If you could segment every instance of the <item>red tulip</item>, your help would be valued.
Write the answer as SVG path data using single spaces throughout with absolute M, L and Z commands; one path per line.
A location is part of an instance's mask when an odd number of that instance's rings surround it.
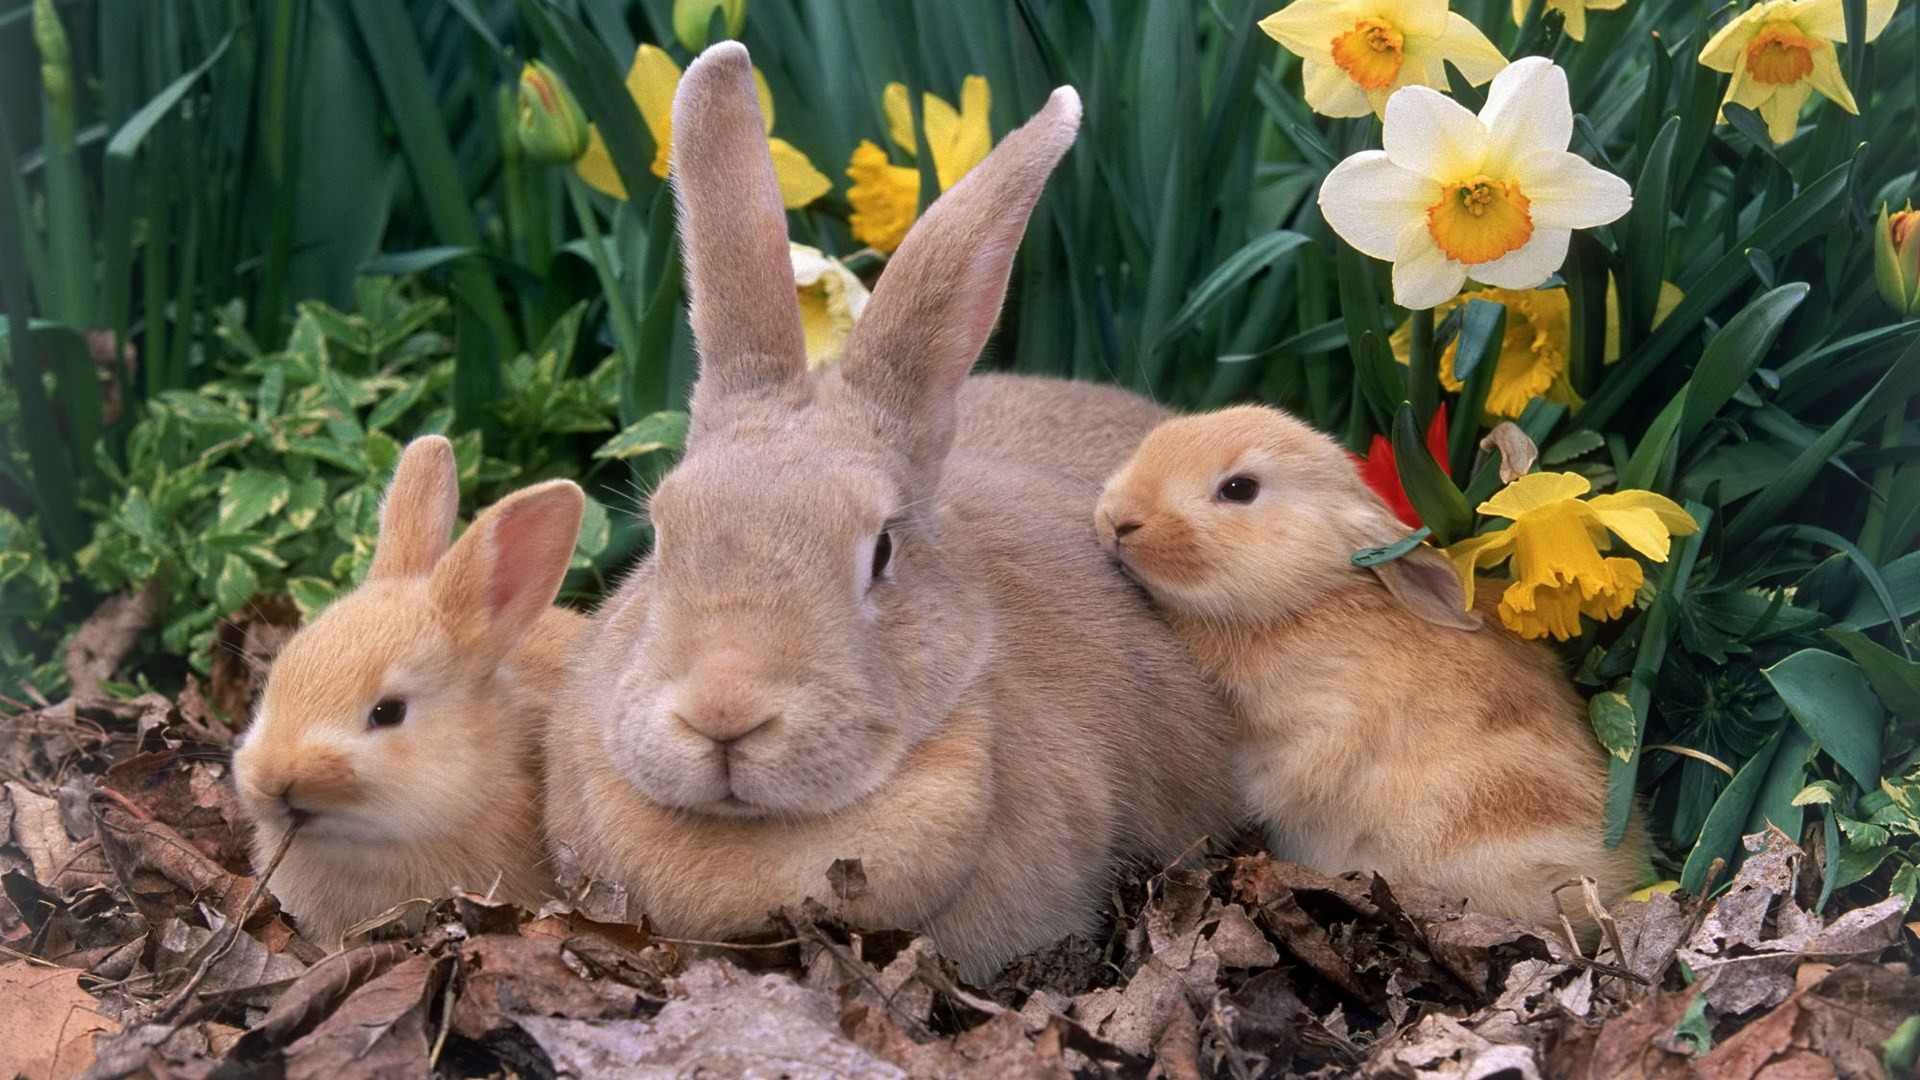
M 1377 434 L 1373 437 L 1367 456 L 1352 455 L 1363 480 L 1409 527 L 1418 529 L 1424 523 L 1410 501 L 1402 485 L 1392 444 L 1387 437 Z M 1444 474 L 1451 475 L 1448 463 L 1448 425 L 1446 404 L 1442 403 L 1434 413 L 1426 434 L 1427 449 Z

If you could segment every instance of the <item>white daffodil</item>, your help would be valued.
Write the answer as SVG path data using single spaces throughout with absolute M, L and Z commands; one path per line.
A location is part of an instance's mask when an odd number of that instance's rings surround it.
M 790 259 L 802 317 L 809 368 L 820 368 L 831 364 L 838 359 L 855 322 L 865 307 L 870 293 L 860 279 L 837 260 L 810 246 L 790 242 Z
M 1476 116 L 1451 99 L 1423 86 L 1402 89 L 1388 102 L 1382 150 L 1357 153 L 1338 164 L 1323 181 L 1318 202 L 1328 223 L 1346 242 L 1367 255 L 1392 262 L 1394 301 L 1407 308 L 1429 309 L 1453 297 L 1469 279 L 1501 288 L 1528 289 L 1539 286 L 1565 262 L 1572 229 L 1600 226 L 1622 217 L 1632 206 L 1630 185 L 1568 151 L 1574 123 L 1565 72 L 1545 58 L 1528 56 L 1494 77 L 1485 107 Z
M 1802 107 L 1816 90 L 1848 112 L 1858 114 L 1858 106 L 1840 68 L 1834 43 L 1846 40 L 1843 0 L 1766 0 L 1735 16 L 1705 44 L 1698 59 L 1705 67 L 1732 75 L 1723 103 L 1732 102 L 1756 110 L 1765 121 L 1771 141 L 1783 144 L 1795 135 Z M 1867 0 L 1864 38 L 1868 43 L 1878 38 L 1892 18 L 1898 0 Z
M 1359 117 L 1371 112 L 1383 117 L 1388 98 L 1401 87 L 1418 84 L 1444 90 L 1448 85 L 1444 63 L 1452 62 L 1471 85 L 1482 85 L 1508 64 L 1505 57 L 1480 30 L 1462 16 L 1449 10 L 1449 0 L 1296 0 L 1259 23 L 1261 30 L 1302 59 L 1304 95 L 1311 110 L 1332 117 Z

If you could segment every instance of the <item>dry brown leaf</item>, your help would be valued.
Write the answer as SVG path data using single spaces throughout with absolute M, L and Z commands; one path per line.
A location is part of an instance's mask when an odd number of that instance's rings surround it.
M 251 869 L 246 820 L 231 780 L 205 761 L 189 761 L 172 752 L 141 753 L 118 763 L 104 775 L 102 785 L 121 794 L 156 820 L 164 822 L 203 855 L 220 864 L 227 872 L 245 874 Z
M 23 1075 L 31 1080 L 64 1080 L 85 1071 L 93 1062 L 92 1036 L 117 1030 L 119 1026 L 100 1013 L 100 1003 L 79 987 L 79 971 L 17 961 L 0 964 L 0 1076 Z
M 75 698 L 99 697 L 104 682 L 114 676 L 132 647 L 160 614 L 164 601 L 164 592 L 157 577 L 136 593 L 109 596 L 85 621 L 70 640 L 65 657 L 65 669 Z
M 414 955 L 348 996 L 324 1021 L 286 1048 L 286 1075 L 289 1080 L 338 1080 L 342 1077 L 420 1077 L 428 1074 L 429 1042 L 428 1004 L 443 984 L 452 964 Z
M 404 944 L 381 943 L 335 953 L 313 965 L 279 998 L 263 1019 L 236 1042 L 235 1055 L 244 1059 L 256 1059 L 309 1033 L 332 1014 L 342 1001 L 362 986 L 386 973 L 410 955 Z
M 208 903 L 227 918 L 239 918 L 248 923 L 277 909 L 263 889 L 254 912 L 240 912 L 255 884 L 251 877 L 233 874 L 205 855 L 164 822 L 156 821 L 112 790 L 103 790 L 93 804 L 97 837 L 120 882 L 151 927 L 163 925 L 178 911 L 197 903 Z
M 10 781 L 5 784 L 12 810 L 11 836 L 33 867 L 34 878 L 47 887 L 64 892 L 111 882 L 114 875 L 100 847 L 90 832 L 78 838 L 68 832 L 58 799 L 35 791 L 19 781 Z
M 1690 1059 L 1665 1047 L 1665 1038 L 1685 1015 L 1699 989 L 1697 985 L 1683 993 L 1652 995 L 1604 1026 L 1594 1043 L 1585 1074 L 1586 1080 L 1678 1080 L 1689 1075 Z

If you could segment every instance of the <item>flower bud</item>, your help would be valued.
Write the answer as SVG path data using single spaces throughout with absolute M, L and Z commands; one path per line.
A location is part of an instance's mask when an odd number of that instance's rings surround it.
M 519 82 L 517 134 L 520 146 L 531 160 L 555 164 L 570 164 L 583 154 L 589 143 L 589 128 L 583 113 L 567 87 L 552 70 L 536 60 L 523 67 Z
M 1902 211 L 1889 213 L 1889 205 L 1883 204 L 1876 227 L 1874 262 L 1875 283 L 1883 299 L 1904 319 L 1920 318 L 1920 211 L 1914 211 L 1910 201 Z
M 710 31 L 715 13 L 720 13 L 727 38 L 738 38 L 744 28 L 747 0 L 675 0 L 672 15 L 675 35 L 684 48 L 696 53 L 706 48 L 711 42 Z

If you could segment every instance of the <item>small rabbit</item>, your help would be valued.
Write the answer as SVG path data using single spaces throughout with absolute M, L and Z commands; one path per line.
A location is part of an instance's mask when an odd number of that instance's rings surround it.
M 1441 552 L 1425 546 L 1368 571 L 1350 563 L 1354 550 L 1397 542 L 1406 531 L 1360 477 L 1336 442 L 1278 409 L 1240 407 L 1167 421 L 1147 437 L 1132 461 L 1110 480 L 1095 513 L 1100 541 L 1153 596 L 1232 703 L 1242 724 L 1235 771 L 1250 808 L 1264 824 L 1276 854 L 1328 873 L 1370 870 L 1468 898 L 1472 908 L 1558 927 L 1554 888 L 1582 874 L 1594 877 L 1609 901 L 1648 880 L 1648 841 L 1637 822 L 1615 849 L 1603 844 L 1606 765 L 1577 697 L 1551 651 L 1508 632 L 1497 620 L 1466 611 L 1461 583 Z M 1591 923 L 1575 892 L 1564 907 L 1576 927 Z
M 547 891 L 539 842 L 542 729 L 551 715 L 583 617 L 553 605 L 573 549 L 585 500 L 568 481 L 549 481 L 512 494 L 484 512 L 450 548 L 459 495 L 452 446 L 441 436 L 424 436 L 406 447 L 382 506 L 379 540 L 366 583 L 334 603 L 291 640 L 271 670 L 256 717 L 233 760 L 241 801 L 255 823 L 255 860 L 261 870 L 295 820 L 302 824 L 268 887 L 314 941 L 333 948 L 348 927 L 412 897 L 440 897 L 456 886 L 535 906 Z
M 962 398 L 980 405 L 1025 384 L 997 379 L 970 395 L 967 375 L 996 321 L 1019 239 L 1048 175 L 1075 137 L 1080 102 L 1065 88 L 930 208 L 892 259 L 835 367 L 810 374 L 787 262 L 787 233 L 745 48 L 724 42 L 690 65 L 675 97 L 673 168 L 701 363 L 686 454 L 650 497 L 656 548 L 595 617 L 569 701 L 549 730 L 548 831 L 592 876 L 625 884 L 663 934 L 719 939 L 766 928 L 771 910 L 814 896 L 860 924 L 923 928 L 976 980 L 1016 954 L 1094 927 L 1117 868 L 1130 855 L 1161 865 L 1236 824 L 1238 799 L 1224 776 L 1231 723 L 1179 642 L 1092 542 L 1088 521 L 1099 486 L 1062 473 L 1111 467 L 1145 428 L 1108 413 L 1081 451 L 1023 464 L 1024 452 L 1075 440 L 1074 417 L 1049 432 L 1016 430 L 1009 417 L 965 419 Z M 836 897 L 828 873 L 837 859 L 861 860 L 865 890 Z

